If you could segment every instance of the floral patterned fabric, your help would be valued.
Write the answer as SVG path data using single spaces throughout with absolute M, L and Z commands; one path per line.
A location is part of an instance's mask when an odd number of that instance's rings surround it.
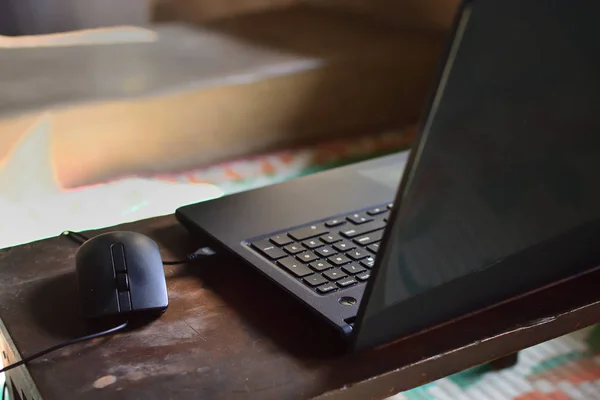
M 401 394 L 391 397 L 392 400 L 542 400 L 568 400 L 572 399 L 591 400 L 600 399 L 600 326 L 593 326 L 521 351 L 517 365 L 508 369 L 492 372 L 487 364 L 448 377 Z
M 175 174 L 156 176 L 154 178 L 180 183 L 211 184 L 218 186 L 225 194 L 229 194 L 259 187 L 269 184 L 275 183 L 367 159 L 408 149 L 414 135 L 414 129 L 409 129 L 401 132 L 388 132 L 380 134 L 365 136 L 350 140 L 342 140 L 330 141 L 294 150 L 285 150 L 257 156 Z

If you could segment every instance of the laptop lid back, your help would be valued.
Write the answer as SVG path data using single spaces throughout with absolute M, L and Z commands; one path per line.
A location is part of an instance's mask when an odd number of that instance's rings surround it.
M 356 348 L 371 347 L 443 322 L 600 265 L 600 43 L 596 26 L 600 3 L 587 0 L 474 0 L 465 2 L 456 24 L 452 42 L 434 94 L 397 196 L 391 222 L 384 237 L 372 280 L 366 289 L 353 334 Z

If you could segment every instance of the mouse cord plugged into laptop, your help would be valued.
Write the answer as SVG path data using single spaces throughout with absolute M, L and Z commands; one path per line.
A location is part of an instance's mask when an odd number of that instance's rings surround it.
M 5 368 L 0 369 L 0 373 L 2 373 L 20 366 L 47 354 L 68 346 L 85 341 L 105 336 L 123 330 L 128 324 L 128 322 L 125 322 L 119 325 L 101 332 L 96 333 L 84 336 L 64 342 L 34 354 L 30 356 L 26 357 L 19 361 L 4 367 Z
M 214 255 L 216 252 L 209 247 L 203 247 L 188 255 L 187 255 L 185 260 L 163 260 L 163 265 L 167 266 L 174 265 L 186 264 L 197 260 L 206 257 Z M 78 232 L 69 231 L 65 231 L 61 234 L 64 236 L 80 245 L 89 240 L 86 236 Z

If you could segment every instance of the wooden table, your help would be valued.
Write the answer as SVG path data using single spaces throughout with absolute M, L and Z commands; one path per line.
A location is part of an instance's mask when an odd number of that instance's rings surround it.
M 337 336 L 268 281 L 227 254 L 220 254 L 198 264 L 165 268 L 170 298 L 170 309 L 160 318 L 149 324 L 111 337 L 69 347 L 7 373 L 9 382 L 24 399 L 70 399 L 301 399 L 318 397 L 328 399 L 380 399 L 482 363 L 512 354 L 520 350 L 600 321 L 600 272 L 594 272 L 387 346 L 359 354 L 344 355 Z M 88 332 L 92 329 L 79 315 L 74 273 L 74 256 L 78 246 L 62 236 L 52 239 L 0 251 L 0 311 L 3 355 L 9 363 L 18 359 L 17 351 L 25 355 Z M 137 231 L 154 238 L 162 248 L 164 259 L 177 259 L 207 242 L 193 238 L 170 216 L 137 222 L 112 229 Z

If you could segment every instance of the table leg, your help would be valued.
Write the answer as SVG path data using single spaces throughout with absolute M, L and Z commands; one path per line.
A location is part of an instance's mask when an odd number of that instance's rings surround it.
M 500 370 L 512 367 L 517 364 L 518 358 L 518 352 L 513 354 L 494 360 L 489 363 L 493 370 Z

